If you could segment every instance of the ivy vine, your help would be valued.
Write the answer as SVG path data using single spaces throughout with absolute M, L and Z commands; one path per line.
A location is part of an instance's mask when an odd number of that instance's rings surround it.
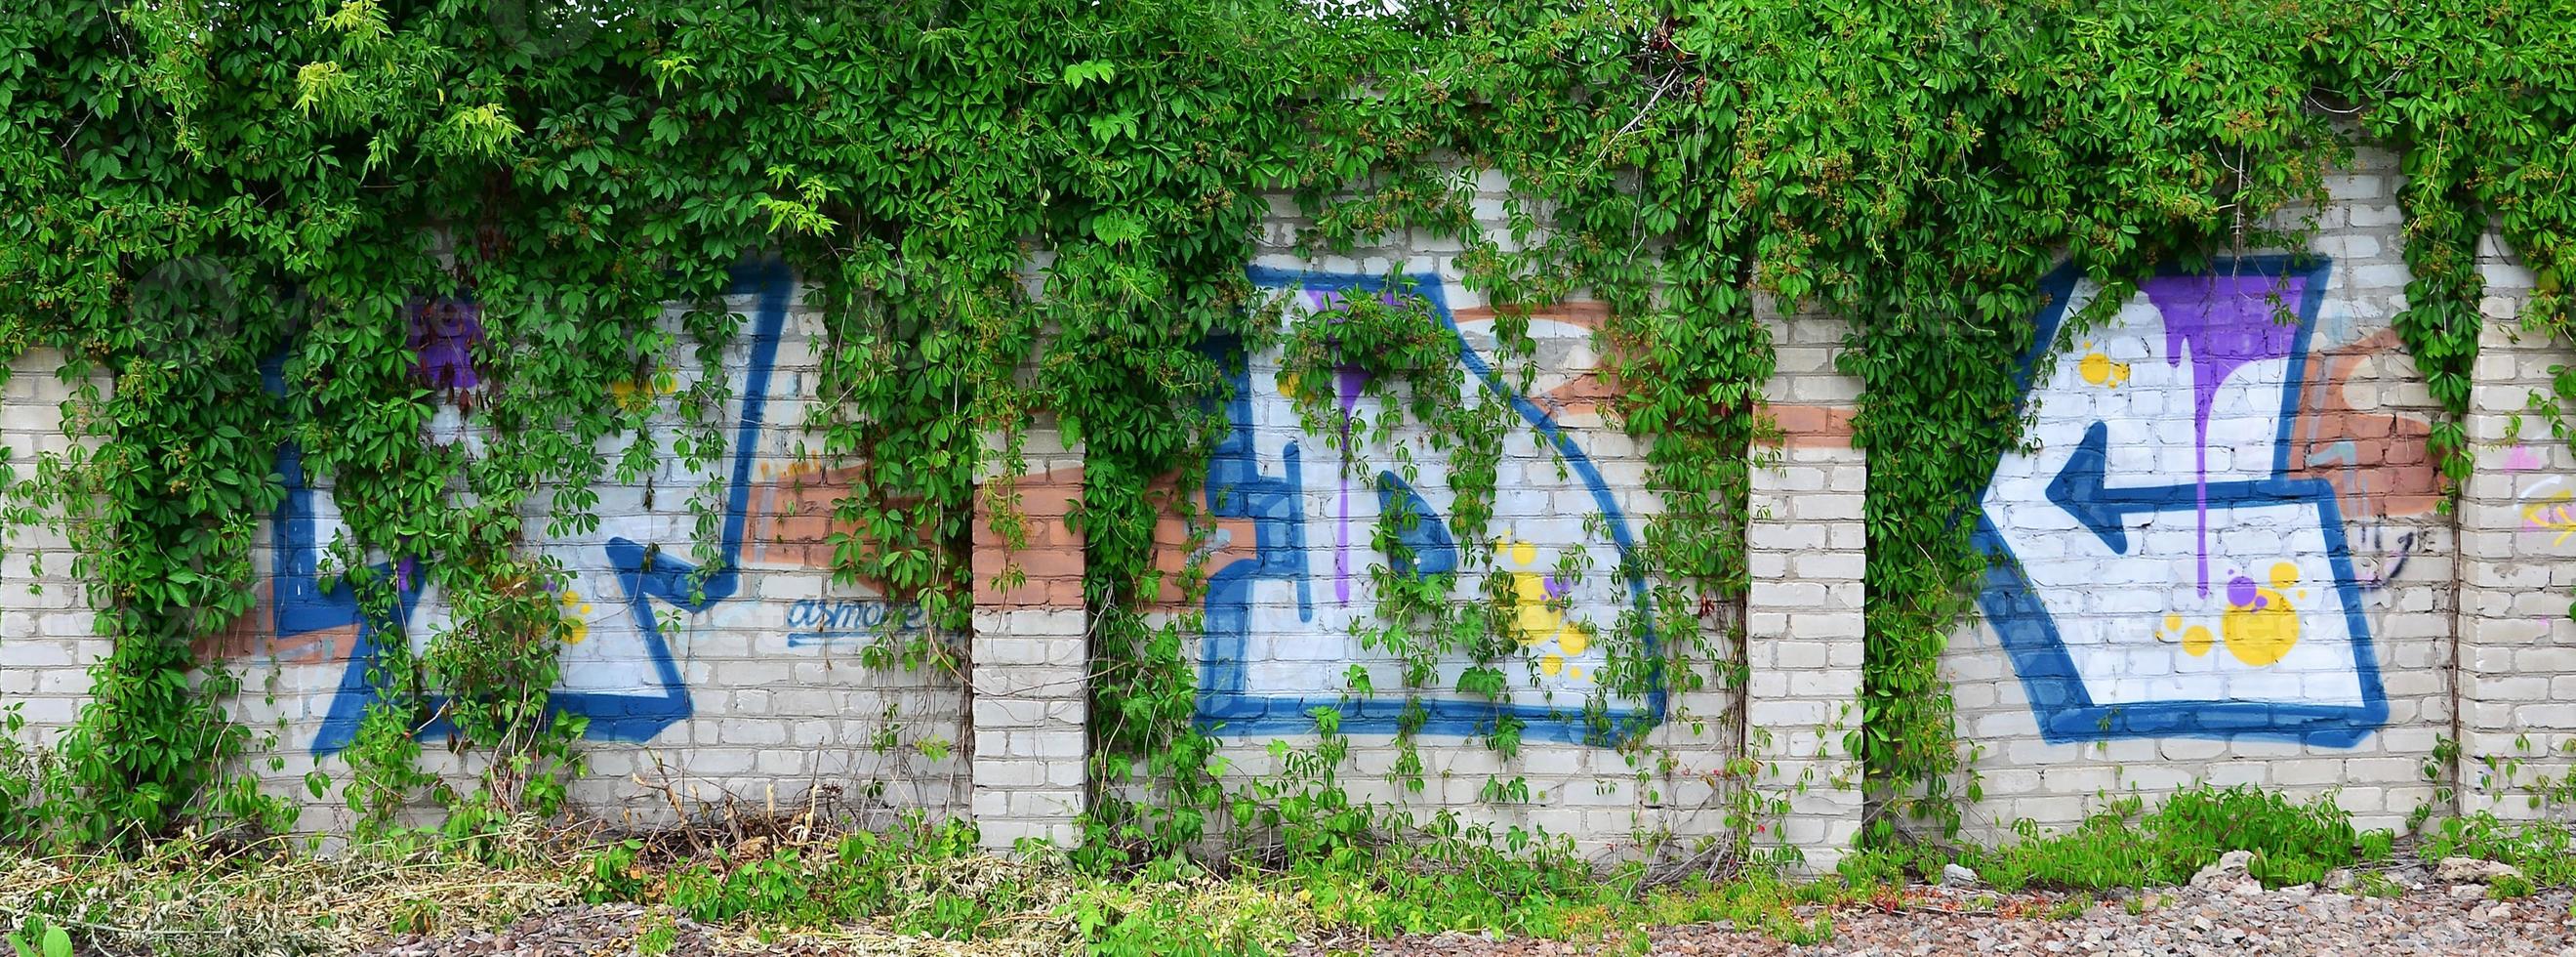
M 1382 627 L 1365 640 L 1406 662 L 1404 687 L 1353 694 L 1511 693 L 1496 664 L 1512 647 L 1487 524 L 1504 424 L 1454 373 L 1457 336 L 1396 295 L 1282 323 L 1245 274 L 1276 196 L 1304 212 L 1313 254 L 1433 239 L 1496 315 L 1496 358 L 1527 387 L 1529 310 L 1588 295 L 1609 308 L 1601 348 L 1660 505 L 1627 568 L 1570 570 L 1646 579 L 1652 598 L 1601 627 L 1613 656 L 1596 699 L 1741 686 L 1746 588 L 1745 511 L 1774 360 L 1768 316 L 1844 324 L 1839 368 L 1860 383 L 1854 442 L 1870 454 L 1864 713 L 1848 745 L 1868 769 L 1881 841 L 1921 818 L 1946 829 L 1977 792 L 1938 665 L 1985 564 L 1966 541 L 1977 488 L 2019 436 L 2017 370 L 2051 270 L 2067 264 L 2106 290 L 2079 326 L 2157 269 L 2249 249 L 2302 248 L 2356 131 L 2402 150 L 2411 290 L 2397 326 L 2445 413 L 2430 448 L 2454 483 L 2469 473 L 2466 413 L 2483 300 L 2476 250 L 2490 222 L 2537 279 L 2524 327 L 2576 338 L 2566 284 L 2576 265 L 2576 65 L 2569 0 L 2385 3 L 2308 0 L 1756 0 L 1347 3 L 1245 2 L 666 0 L 611 9 L 553 0 L 316 0 L 308 4 L 19 2 L 0 17 L 0 357 L 51 349 L 72 384 L 71 447 L 12 482 L 14 519 L 41 508 L 69 531 L 107 648 L 54 782 L 0 794 L 64 812 L 1 818 L 79 841 L 153 832 L 198 816 L 280 827 L 288 810 L 237 771 L 268 744 L 230 715 L 245 682 L 196 650 L 251 608 L 252 530 L 285 494 L 274 453 L 290 441 L 346 520 L 331 570 L 363 597 L 378 688 L 341 793 L 377 821 L 432 793 L 466 819 L 560 807 L 582 726 L 552 708 L 567 573 L 534 543 L 599 524 L 597 486 L 648 483 L 665 456 L 700 468 L 727 455 L 721 375 L 675 387 L 681 425 L 657 428 L 651 400 L 674 367 L 718 367 L 740 330 L 721 300 L 738 263 L 781 257 L 823 323 L 814 452 L 856 477 L 832 510 L 834 575 L 924 606 L 927 633 L 887 636 L 872 663 L 962 671 L 972 574 L 977 482 L 1044 420 L 1084 448 L 1085 603 L 1091 616 L 1096 854 L 1110 858 L 1188 846 L 1290 791 L 1228 791 L 1217 746 L 1195 726 L 1194 616 L 1150 613 L 1169 581 L 1154 530 L 1188 503 L 1219 434 L 1225 370 L 1274 345 L 1305 384 L 1360 366 L 1400 418 L 1450 452 L 1453 535 L 1485 564 L 1449 577 L 1411 575 L 1400 517 L 1380 529 Z M 470 390 L 419 356 L 433 310 L 470 310 Z M 1677 770 L 1634 722 L 1593 726 L 1650 789 Z M 423 727 L 481 756 L 470 791 L 419 769 Z M 1297 782 L 1334 792 L 1345 753 L 1327 724 Z M 434 586 L 456 613 L 445 625 L 405 620 L 402 595 Z M 715 563 L 713 504 L 698 500 L 697 568 Z M 1431 660 L 1464 654 L 1473 680 L 1433 689 Z M 2560 371 L 2547 410 L 2576 395 L 2576 373 Z

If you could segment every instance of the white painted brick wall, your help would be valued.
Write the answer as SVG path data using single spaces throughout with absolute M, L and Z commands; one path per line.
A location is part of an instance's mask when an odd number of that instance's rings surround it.
M 2364 688 L 2355 658 L 2314 653 L 2365 646 L 2376 670 L 2369 706 L 2337 712 L 2353 734 L 2300 736 L 2302 711 L 2235 712 L 2259 733 L 2145 727 L 2105 735 L 2082 714 L 2045 735 L 2031 693 L 2071 687 L 2006 650 L 1992 620 L 1965 623 L 1943 661 L 1985 798 L 1967 809 L 1971 837 L 1999 838 L 2016 819 L 2065 827 L 2113 794 L 2159 795 L 2201 780 L 2332 794 L 2367 826 L 2395 825 L 2435 793 L 2419 771 L 2441 738 L 2458 734 L 2472 785 L 2480 756 L 2552 751 L 2576 738 L 2576 632 L 2565 616 L 2576 574 L 2559 536 L 2576 523 L 2576 458 L 2521 409 L 2567 358 L 2567 344 L 2534 341 L 2511 321 L 2530 280 L 2491 242 L 2482 261 L 2492 288 L 2470 432 L 2479 456 L 2456 519 L 2435 510 L 2421 441 L 2432 403 L 2388 324 L 2406 301 L 2394 157 L 2369 148 L 2332 183 L 2311 250 L 2332 260 L 2302 339 L 2212 393 L 2212 481 L 2257 474 L 2321 492 L 2268 519 L 2216 526 L 2212 596 L 2199 596 L 2188 558 L 2139 572 L 2046 492 L 2071 460 L 2085 412 L 2127 430 L 2104 448 L 2104 492 L 2197 483 L 2200 465 L 2192 366 L 2166 322 L 2189 322 L 2188 305 L 2144 295 L 2109 325 L 2072 336 L 2041 386 L 2042 446 L 2020 491 L 1989 499 L 1988 518 L 2071 604 L 2047 607 L 2086 656 L 2113 649 L 2109 669 L 2072 677 L 2122 708 L 2099 719 L 2117 725 L 2163 701 L 2261 701 L 2321 707 Z M 1028 836 L 1068 842 L 1083 795 L 1085 632 L 1077 577 L 1059 548 L 1033 592 L 980 609 L 966 646 L 974 676 L 876 672 L 857 661 L 859 627 L 887 613 L 866 587 L 831 584 L 814 515 L 845 477 L 806 459 L 821 318 L 800 306 L 785 314 L 769 368 L 768 423 L 753 451 L 742 588 L 663 635 L 689 707 L 639 741 L 595 741 L 576 797 L 594 810 L 655 820 L 702 801 L 794 802 L 819 785 L 894 806 L 976 815 L 994 847 Z M 1779 364 L 1766 407 L 1788 436 L 1756 469 L 1748 541 L 1755 584 L 1745 606 L 1701 609 L 1710 656 L 1732 655 L 1731 623 L 1743 624 L 1748 684 L 1672 693 L 1642 752 L 1592 747 L 1537 713 L 1518 753 L 1503 759 L 1479 737 L 1449 662 L 1423 693 L 1452 711 L 1419 737 L 1422 790 L 1395 780 L 1399 752 L 1384 711 L 1344 719 L 1354 750 L 1341 782 L 1357 799 L 1576 837 L 1588 850 L 1626 849 L 1640 839 L 1721 836 L 1745 796 L 1786 800 L 1792 814 L 1761 839 L 1799 844 L 1820 867 L 1848 842 L 1862 815 L 1843 741 L 1859 686 L 1866 460 L 1847 441 L 1857 385 L 1832 367 L 1845 331 L 1837 322 L 1767 313 Z M 1269 741 L 1313 742 L 1305 709 L 1340 705 L 1356 663 L 1394 703 L 1400 679 L 1359 634 L 1374 624 L 1375 517 L 1387 506 L 1453 515 L 1442 450 L 1405 431 L 1346 456 L 1334 446 L 1338 401 L 1315 430 L 1298 421 L 1276 354 L 1256 357 L 1244 378 L 1245 426 L 1208 480 L 1217 514 L 1203 556 L 1219 587 L 1194 608 L 1170 594 L 1160 613 L 1207 612 L 1211 637 L 1193 647 L 1209 718 L 1239 779 L 1278 771 Z M 1516 705 L 1581 701 L 1628 593 L 1613 568 L 1662 505 L 1647 487 L 1641 447 L 1607 417 L 1594 303 L 1533 308 L 1531 368 L 1503 362 L 1497 387 L 1467 385 L 1485 403 L 1514 396 L 1487 538 L 1446 544 L 1470 562 L 1490 548 L 1510 586 L 1523 649 L 1508 658 Z M 0 561 L 0 701 L 21 706 L 43 741 L 75 714 L 98 642 L 58 533 L 17 529 Z M 1255 275 L 1306 310 L 1332 307 L 1331 295 L 1376 295 L 1390 271 L 1415 276 L 1490 366 L 1493 312 L 1461 275 L 1462 243 L 1416 235 L 1342 255 L 1305 259 L 1293 204 L 1275 197 Z M 346 671 L 349 635 L 327 631 L 252 642 L 244 716 L 287 760 L 272 786 L 297 793 Z M 23 476 L 32 450 L 62 448 L 51 358 L 25 356 L 0 394 L 0 441 Z M 2263 635 L 2219 606 L 2238 571 L 2259 591 L 2276 587 L 2251 554 L 2292 566 L 2300 579 L 2279 592 L 2305 623 L 2278 662 L 2260 663 Z M 602 488 L 603 518 L 646 529 L 685 517 L 686 470 L 664 460 L 650 509 L 640 488 Z M 2139 555 L 2196 541 L 2196 509 L 2110 510 Z M 1034 465 L 1078 485 L 1079 451 L 1047 448 L 1044 427 L 1032 432 Z M 1508 247 L 1501 180 L 1481 178 L 1480 223 Z M 649 652 L 602 653 L 581 666 L 651 675 Z M 585 586 L 605 642 L 623 596 Z M 1767 768 L 1750 783 L 1727 775 L 1728 760 L 1748 752 Z M 1519 780 L 1527 802 L 1487 801 L 1488 783 Z M 756 346 L 747 340 L 727 357 L 728 374 L 747 378 Z M 266 529 L 257 557 L 264 570 L 289 566 Z M 2265 395 L 2288 397 L 2288 442 L 2281 439 Z M 272 627 L 281 579 L 271 580 L 259 615 Z M 2464 806 L 2523 806 L 2473 792 Z M 432 746 L 439 770 L 471 770 Z M 326 808 L 308 826 L 344 823 Z M 953 746 L 932 761 L 924 739 Z
M 2467 426 L 2475 451 L 2475 468 L 2461 496 L 2461 614 L 2457 621 L 2460 806 L 2510 817 L 2530 817 L 2564 810 L 2529 800 L 2542 779 L 2566 777 L 2571 768 L 2569 747 L 2576 744 L 2576 708 L 2567 703 L 2576 687 L 2576 623 L 2569 618 L 2576 573 L 2563 532 L 2576 525 L 2569 475 L 2576 475 L 2576 458 L 2531 404 L 2536 395 L 2554 407 L 2551 382 L 2557 369 L 2570 363 L 2569 343 L 2522 330 L 2519 319 L 2535 280 L 2491 234 L 2480 244 L 2479 267 L 2485 281 L 2484 317 Z
M 29 725 L 33 742 L 48 743 L 74 718 L 89 689 L 88 665 L 107 649 L 105 641 L 94 634 L 84 587 L 72 573 L 76 556 L 60 525 L 60 513 L 47 510 L 35 524 L 0 528 L 0 707 L 13 707 Z M 19 505 L 5 495 L 6 486 L 34 478 L 40 456 L 67 452 L 71 444 L 61 429 L 63 405 L 72 398 L 73 388 L 55 375 L 62 356 L 44 349 L 23 354 L 10 363 L 0 384 L 0 510 Z
M 1829 870 L 1858 835 L 1862 822 L 1861 765 L 1845 746 L 1847 736 L 1860 728 L 1864 550 L 1853 544 L 1837 548 L 1824 539 L 1783 546 L 1769 543 L 1798 537 L 1764 533 L 1817 526 L 1798 507 L 1817 493 L 1787 491 L 1774 484 L 1787 468 L 1824 471 L 1832 496 L 1857 498 L 1866 481 L 1865 455 L 1849 446 L 1793 444 L 1781 451 L 1781 467 L 1754 470 L 1750 545 L 1757 560 L 1788 552 L 1789 575 L 1752 581 L 1746 611 L 1751 756 L 1761 763 L 1754 788 L 1767 801 L 1785 802 L 1786 812 L 1767 825 L 1765 843 L 1800 847 L 1810 868 Z

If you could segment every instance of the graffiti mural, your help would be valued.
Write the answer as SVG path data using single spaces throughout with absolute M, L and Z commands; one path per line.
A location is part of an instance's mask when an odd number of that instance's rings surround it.
M 732 293 L 758 296 L 750 327 L 751 361 L 739 390 L 741 410 L 730 451 L 718 564 L 702 577 L 686 558 L 691 552 L 687 509 L 622 509 L 603 499 L 594 531 L 543 543 L 538 551 L 574 573 L 560 599 L 575 625 L 560 654 L 561 682 L 551 699 L 553 709 L 589 719 L 589 737 L 642 742 L 692 713 L 692 701 L 659 612 L 669 607 L 698 613 L 734 596 L 740 586 L 739 558 L 773 368 L 792 284 L 782 268 L 739 270 Z M 279 456 L 289 493 L 273 523 L 277 549 L 276 632 L 282 642 L 316 631 L 348 632 L 354 639 L 343 665 L 343 675 L 312 749 L 317 755 L 334 753 L 351 743 L 367 706 L 379 696 L 369 672 L 379 634 L 364 623 L 351 589 L 319 577 L 319 559 L 338 520 L 326 497 L 303 479 L 299 451 L 289 446 Z M 435 303 L 414 313 L 410 334 L 421 370 L 448 388 L 469 389 L 478 383 L 469 348 L 482 331 L 467 308 Z M 397 625 L 417 645 L 444 625 L 446 607 L 436 588 L 410 568 L 396 567 Z M 719 475 L 684 475 L 679 486 L 662 494 L 681 503 Z
M 1346 462 L 1335 438 L 1303 433 L 1276 350 L 1236 368 L 1229 416 L 1234 429 L 1212 459 L 1204 488 L 1220 531 L 1206 596 L 1200 703 L 1201 722 L 1215 734 L 1310 734 L 1316 708 L 1337 711 L 1345 733 L 1392 733 L 1408 720 L 1397 658 L 1370 646 L 1379 573 L 1467 571 L 1465 554 L 1491 552 L 1518 646 L 1508 703 L 1450 690 L 1472 662 L 1462 653 L 1445 660 L 1422 694 L 1421 733 L 1458 736 L 1489 733 L 1504 714 L 1520 720 L 1524 738 L 1601 743 L 1605 734 L 1581 713 L 1611 661 L 1599 634 L 1647 602 L 1643 581 L 1624 574 L 1635 531 L 1573 430 L 1543 409 L 1590 408 L 1604 393 L 1589 362 L 1588 310 L 1557 319 L 1533 315 L 1531 335 L 1582 342 L 1565 350 L 1585 362 L 1583 368 L 1550 367 L 1535 400 L 1506 387 L 1490 360 L 1493 315 L 1451 311 L 1438 276 L 1416 274 L 1403 283 L 1459 335 L 1469 403 L 1506 402 L 1514 413 L 1486 549 L 1456 542 L 1447 512 L 1455 496 L 1442 484 L 1447 455 L 1410 422 L 1389 441 L 1361 443 Z M 1292 311 L 1329 311 L 1346 295 L 1396 295 L 1380 277 L 1255 270 L 1256 284 L 1289 295 Z M 1341 370 L 1334 383 L 1342 429 L 1377 418 L 1380 409 L 1358 370 Z M 1658 685 L 1649 693 L 1607 700 L 1613 723 L 1660 722 L 1665 696 Z M 1382 514 L 1411 515 L 1399 538 L 1411 551 L 1409 567 L 1396 568 L 1372 543 Z M 1461 574 L 1453 597 L 1479 601 L 1477 574 Z M 1381 691 L 1372 697 L 1352 694 L 1356 674 Z M 1421 484 L 1403 479 L 1408 463 Z
M 2145 736 L 2272 736 L 2332 746 L 2354 745 L 2385 721 L 2387 710 L 2340 505 L 2356 498 L 2412 509 L 2415 503 L 2360 488 L 2390 427 L 2331 408 L 2342 393 L 2323 395 L 2324 414 L 2309 410 L 2305 381 L 2321 364 L 2309 351 L 2329 272 L 2323 260 L 2264 257 L 2221 261 L 2210 273 L 2155 276 L 2099 328 L 2081 331 L 2048 356 L 2079 296 L 2072 272 L 2058 275 L 2022 375 L 2033 451 L 2005 454 L 1983 496 L 1976 541 L 1995 560 L 1979 600 L 2021 678 L 2044 738 L 2058 742 Z
M 653 490 L 602 485 L 595 530 L 546 540 L 535 549 L 572 573 L 558 595 L 573 628 L 559 657 L 562 673 L 551 707 L 587 718 L 589 738 L 645 742 L 696 711 L 681 665 L 689 656 L 669 612 L 700 613 L 745 598 L 745 575 L 769 571 L 823 575 L 830 568 L 829 507 L 852 478 L 850 470 L 825 473 L 805 463 L 779 463 L 762 454 L 779 401 L 777 362 L 794 285 L 782 265 L 737 268 L 729 295 L 751 297 L 746 364 L 734 372 L 735 409 L 726 458 L 701 471 L 670 465 Z M 307 481 L 300 449 L 289 443 L 277 455 L 288 494 L 271 521 L 272 569 L 260 587 L 259 606 L 222 641 L 219 654 L 242 654 L 263 648 L 281 661 L 337 665 L 342 670 L 310 749 L 324 756 L 347 747 L 378 690 L 368 673 L 381 635 L 364 621 L 352 590 L 324 572 L 325 556 L 343 527 L 329 492 Z M 471 391 L 481 383 L 470 356 L 483 331 L 472 303 L 425 299 L 406 309 L 416 375 L 444 390 Z M 807 599 L 786 605 L 777 631 L 791 650 L 919 626 L 917 607 L 863 596 Z M 431 579 L 407 563 L 378 569 L 394 576 L 399 600 L 394 622 L 417 648 L 445 625 L 447 609 Z M 714 564 L 702 574 L 693 562 L 695 518 L 687 503 L 712 487 L 722 513 Z M 669 396 L 686 385 L 678 373 L 666 372 L 653 383 L 654 399 Z M 441 410 L 432 432 L 454 429 L 453 441 L 466 438 L 453 408 Z M 279 366 L 270 364 L 270 387 L 285 388 Z

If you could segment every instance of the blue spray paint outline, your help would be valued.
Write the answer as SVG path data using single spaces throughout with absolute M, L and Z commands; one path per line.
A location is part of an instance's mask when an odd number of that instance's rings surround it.
M 2329 747 L 2353 747 L 2386 722 L 2388 708 L 2332 482 L 2287 477 L 2311 339 L 2328 284 L 2332 262 L 2324 256 L 2268 256 L 2221 258 L 2206 272 L 2166 271 L 2169 276 L 2243 275 L 2304 276 L 2307 282 L 2298 307 L 2299 324 L 2284 389 L 2271 478 L 2208 484 L 2211 504 L 2262 505 L 2316 505 L 2327 556 L 2343 606 L 2362 703 L 2354 707 L 2222 699 L 2180 700 L 2104 706 L 2094 704 L 2054 621 L 1995 525 L 1980 509 L 1972 542 L 1990 561 L 1978 604 L 1999 636 L 2022 682 L 2043 739 L 2056 744 L 2143 737 L 2270 737 Z M 2189 510 L 2197 506 L 2193 484 L 2152 489 L 2106 490 L 2099 487 L 2107 451 L 2107 426 L 2097 421 L 2048 486 L 2048 498 L 2117 551 L 2125 552 L 2125 529 L 2117 519 L 2130 513 Z M 2051 299 L 2020 369 L 2018 411 L 2027 410 L 2038 364 L 2048 355 L 2069 310 L 2078 275 L 2072 264 L 2058 268 L 2042 284 Z
M 1415 701 L 1339 696 L 1262 696 L 1245 691 L 1251 593 L 1257 580 L 1293 582 L 1301 622 L 1314 620 L 1306 557 L 1301 452 L 1294 440 L 1283 448 L 1285 477 L 1262 475 L 1251 424 L 1249 362 L 1235 369 L 1229 414 L 1232 430 L 1211 457 L 1205 490 L 1210 511 L 1217 516 L 1255 521 L 1256 555 L 1229 564 L 1208 577 L 1197 722 L 1207 734 L 1233 736 L 1310 734 L 1316 732 L 1315 708 L 1338 711 L 1341 733 L 1392 734 L 1400 732 Z M 1424 713 L 1417 733 L 1460 737 L 1490 735 L 1505 714 L 1522 721 L 1521 738 L 1609 746 L 1620 736 L 1662 724 L 1668 700 L 1643 577 L 1625 573 L 1651 671 L 1644 708 L 1610 708 L 1606 714 L 1609 732 L 1591 723 L 1583 708 L 1424 697 L 1417 701 Z M 1506 398 L 1522 419 L 1550 442 L 1591 492 L 1606 519 L 1621 569 L 1632 568 L 1634 543 L 1624 515 L 1596 466 L 1541 409 L 1503 384 L 1493 368 L 1461 338 L 1460 359 L 1491 394 Z M 1257 286 L 1303 290 L 1385 292 L 1386 277 L 1252 267 L 1246 273 Z M 1404 278 L 1454 333 L 1458 324 L 1445 299 L 1445 284 L 1435 273 L 1415 273 Z M 1406 499 L 1418 499 L 1409 487 L 1401 490 Z
M 641 743 L 694 713 L 691 693 L 651 606 L 654 598 L 696 614 L 733 595 L 741 586 L 739 558 L 747 526 L 752 474 L 787 308 L 793 293 L 793 277 L 782 262 L 771 260 L 734 267 L 726 296 L 758 295 L 753 314 L 751 360 L 742 394 L 743 410 L 734 443 L 718 566 L 691 588 L 696 567 L 676 556 L 621 537 L 612 537 L 604 546 L 665 694 L 641 695 L 557 691 L 549 697 L 550 713 L 587 717 L 586 738 Z M 306 483 L 298 445 L 282 443 L 276 458 L 288 492 L 271 521 L 279 569 L 273 573 L 275 634 L 280 640 L 337 628 L 357 627 L 358 635 L 311 751 L 325 757 L 351 744 L 368 705 L 380 697 L 368 672 L 378 649 L 353 592 L 344 582 L 323 588 L 318 572 L 320 547 L 313 489 Z M 409 623 L 421 588 L 416 582 L 399 592 L 398 622 Z M 262 366 L 270 391 L 283 395 L 282 358 Z M 445 734 L 451 727 L 444 717 L 421 730 L 423 737 Z

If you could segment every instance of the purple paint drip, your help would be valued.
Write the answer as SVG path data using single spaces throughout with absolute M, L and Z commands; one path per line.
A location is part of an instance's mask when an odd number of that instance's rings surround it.
M 479 307 L 470 301 L 445 297 L 414 298 L 405 308 L 407 346 L 416 354 L 412 373 L 431 387 L 445 389 L 473 389 L 480 384 L 470 351 L 484 340 L 485 332 L 479 320 Z
M 1341 472 L 1338 500 L 1338 518 L 1334 564 L 1335 592 L 1338 601 L 1346 605 L 1351 600 L 1350 469 L 1344 468 Z M 1335 377 L 1341 417 L 1342 447 L 1347 458 L 1352 444 L 1352 434 L 1358 400 L 1369 378 L 1368 374 L 1357 366 L 1345 364 L 1337 368 Z M 1309 300 L 1318 312 L 1342 310 L 1344 301 L 1339 290 L 1309 290 Z M 1391 306 L 1400 303 L 1395 295 L 1388 293 L 1380 296 L 1381 301 Z M 1330 324 L 1338 325 L 1345 321 L 1346 316 L 1334 316 Z M 1327 341 L 1337 347 L 1338 339 Z
M 1346 604 L 1350 599 L 1350 469 L 1342 469 L 1339 509 L 1338 551 L 1336 558 L 1336 596 Z M 1342 420 L 1342 436 L 1345 449 L 1349 448 L 1357 400 L 1367 379 L 1366 373 L 1353 365 L 1337 368 L 1336 377 Z
M 2227 597 L 2228 603 L 2233 606 L 2248 606 L 2255 605 L 2259 597 L 2255 583 L 2247 577 L 2240 575 L 2235 577 L 2229 582 Z
M 2158 276 L 2140 284 L 2141 290 L 2162 313 L 2167 336 L 2167 364 L 2179 367 L 2187 355 L 2192 367 L 2195 417 L 2199 595 L 2210 594 L 2207 487 L 2208 427 L 2216 393 L 2227 377 L 2246 364 L 2292 356 L 2300 326 L 2276 321 L 2279 310 L 2304 298 L 2306 276 L 2257 275 Z

